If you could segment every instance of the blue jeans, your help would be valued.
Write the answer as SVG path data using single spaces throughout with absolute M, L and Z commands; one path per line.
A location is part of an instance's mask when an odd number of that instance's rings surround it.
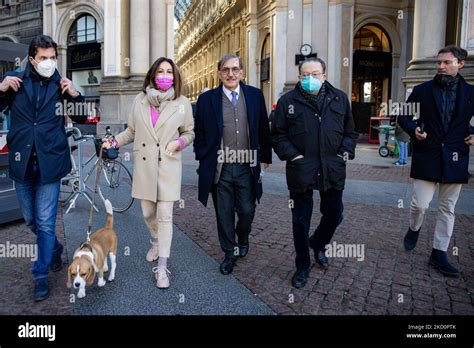
M 48 277 L 49 269 L 53 253 L 59 250 L 61 246 L 56 237 L 56 218 L 60 186 L 60 182 L 48 184 L 42 184 L 38 183 L 39 173 L 39 169 L 37 165 L 33 165 L 34 179 L 25 183 L 16 182 L 16 190 L 19 202 L 26 224 L 37 237 L 37 253 L 35 262 L 32 271 L 34 279 L 36 280 Z
M 405 164 L 407 163 L 408 153 L 408 143 L 400 141 L 397 140 L 399 148 L 399 162 L 403 164 Z

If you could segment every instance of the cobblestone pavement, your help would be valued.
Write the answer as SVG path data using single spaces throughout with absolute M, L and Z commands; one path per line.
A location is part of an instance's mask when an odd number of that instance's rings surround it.
M 66 288 L 65 281 L 67 277 L 67 266 L 65 263 L 61 271 L 56 273 L 50 272 L 49 282 L 50 286 L 50 294 L 48 299 L 37 303 L 33 301 L 33 297 L 34 281 L 31 272 L 33 261 L 29 258 L 23 258 L 9 257 L 0 259 L 0 315 L 68 315 L 72 314 L 73 307 L 69 300 L 69 290 Z M 0 226 L 0 244 L 7 245 L 31 244 L 35 244 L 36 240 L 35 236 L 26 226 L 23 220 L 5 224 Z M 64 245 L 64 234 L 61 209 L 58 210 L 56 233 L 60 242 Z M 63 261 L 67 259 L 65 253 L 63 253 Z
M 454 264 L 461 268 L 462 276 L 458 279 L 446 278 L 430 267 L 427 262 L 430 253 L 436 212 L 428 211 L 417 248 L 411 252 L 406 252 L 401 244 L 406 230 L 408 210 L 365 204 L 345 204 L 345 219 L 332 240 L 338 243 L 363 244 L 365 255 L 363 262 L 353 258 L 331 258 L 329 268 L 325 273 L 316 264 L 312 270 L 307 284 L 302 290 L 291 287 L 291 278 L 295 269 L 294 262 L 294 249 L 291 228 L 291 215 L 288 206 L 288 198 L 277 195 L 265 194 L 257 209 L 250 240 L 250 251 L 246 258 L 239 260 L 233 273 L 237 278 L 276 312 L 282 314 L 426 314 L 474 314 L 474 215 L 456 215 L 455 231 L 449 248 L 458 247 L 459 255 L 450 257 Z M 175 209 L 174 223 L 184 231 L 206 252 L 220 262 L 223 256 L 219 246 L 212 200 L 206 209 L 197 200 L 195 186 L 184 186 L 182 195 L 185 202 L 185 209 Z M 318 202 L 315 198 L 315 208 L 311 225 L 314 230 L 320 217 Z
M 378 165 L 376 166 L 367 164 L 363 164 L 348 162 L 347 167 L 347 179 L 360 180 L 365 180 L 386 182 L 407 183 L 413 183 L 413 179 L 410 178 L 410 166 L 399 167 L 386 165 Z M 273 166 L 268 169 L 268 172 L 279 173 L 285 174 L 285 166 Z M 468 184 L 464 184 L 462 188 L 469 189 L 474 189 L 474 172 L 472 172 Z
M 430 267 L 427 262 L 431 248 L 436 211 L 428 211 L 417 248 L 410 253 L 403 249 L 402 242 L 407 226 L 408 210 L 370 202 L 345 202 L 344 223 L 337 230 L 333 240 L 338 243 L 359 244 L 364 247 L 364 261 L 359 261 L 355 258 L 331 258 L 329 270 L 325 272 L 314 265 L 308 283 L 303 289 L 294 289 L 290 283 L 294 268 L 294 249 L 291 228 L 291 215 L 288 206 L 288 196 L 265 193 L 257 211 L 250 242 L 250 251 L 247 257 L 239 260 L 233 274 L 248 288 L 276 312 L 284 314 L 474 314 L 474 214 L 457 214 L 450 250 L 458 247 L 458 255 L 449 257 L 462 271 L 462 276 L 458 279 L 445 278 Z M 61 272 L 50 275 L 51 295 L 46 301 L 35 304 L 32 300 L 33 282 L 31 274 L 32 261 L 25 258 L 0 258 L 0 314 L 52 314 L 67 315 L 73 313 L 73 305 L 68 301 L 69 293 L 64 284 L 66 277 L 66 266 Z M 180 209 L 176 204 L 174 223 L 219 263 L 223 256 L 218 243 L 214 210 L 211 199 L 208 208 L 204 208 L 197 200 L 197 187 L 184 185 L 182 195 L 185 202 L 185 209 Z M 358 162 L 349 162 L 347 168 L 347 179 L 400 183 L 409 183 L 409 167 L 395 167 L 390 165 L 390 159 L 376 159 Z M 35 238 L 21 220 L 8 224 L 0 225 L 0 244 L 12 243 L 19 244 L 35 243 Z M 185 153 L 185 169 L 194 173 L 196 165 L 192 151 Z M 316 227 L 320 217 L 318 197 L 315 193 L 315 208 L 312 221 L 312 231 Z M 58 212 L 57 237 L 64 243 L 64 235 L 61 211 Z M 277 160 L 268 172 L 284 174 L 284 163 Z M 474 188 L 474 178 L 464 188 Z M 279 182 L 285 186 L 283 174 Z

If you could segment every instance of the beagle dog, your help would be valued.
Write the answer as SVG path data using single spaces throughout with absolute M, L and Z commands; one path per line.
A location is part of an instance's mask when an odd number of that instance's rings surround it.
M 116 234 L 113 228 L 113 210 L 110 201 L 106 199 L 105 204 L 107 215 L 106 227 L 100 229 L 90 236 L 90 241 L 85 242 L 75 251 L 72 262 L 68 269 L 68 275 L 67 288 L 74 286 L 74 289 L 79 289 L 77 294 L 78 298 L 82 298 L 86 296 L 85 287 L 93 284 L 97 272 L 98 274 L 98 286 L 103 287 L 106 283 L 104 279 L 104 272 L 108 272 L 107 255 L 110 255 L 111 267 L 108 281 L 113 281 L 115 277 L 117 248 L 118 244 Z

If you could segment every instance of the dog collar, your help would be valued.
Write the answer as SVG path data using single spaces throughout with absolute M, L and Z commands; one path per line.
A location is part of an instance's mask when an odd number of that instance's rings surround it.
M 88 251 L 81 251 L 83 250 L 79 251 L 74 255 L 74 259 L 76 257 L 88 256 L 94 264 L 94 256 L 92 252 Z
M 97 273 L 99 270 L 95 262 L 93 253 L 88 251 L 81 251 L 83 250 L 79 251 L 74 255 L 74 258 L 84 256 L 86 256 L 90 258 L 94 269 Z

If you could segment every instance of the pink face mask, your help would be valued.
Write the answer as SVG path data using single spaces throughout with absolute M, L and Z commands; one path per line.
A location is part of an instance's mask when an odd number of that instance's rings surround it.
M 173 85 L 173 77 L 163 76 L 165 77 L 157 77 L 155 80 L 155 82 L 157 86 L 160 90 L 166 91 L 170 89 Z

